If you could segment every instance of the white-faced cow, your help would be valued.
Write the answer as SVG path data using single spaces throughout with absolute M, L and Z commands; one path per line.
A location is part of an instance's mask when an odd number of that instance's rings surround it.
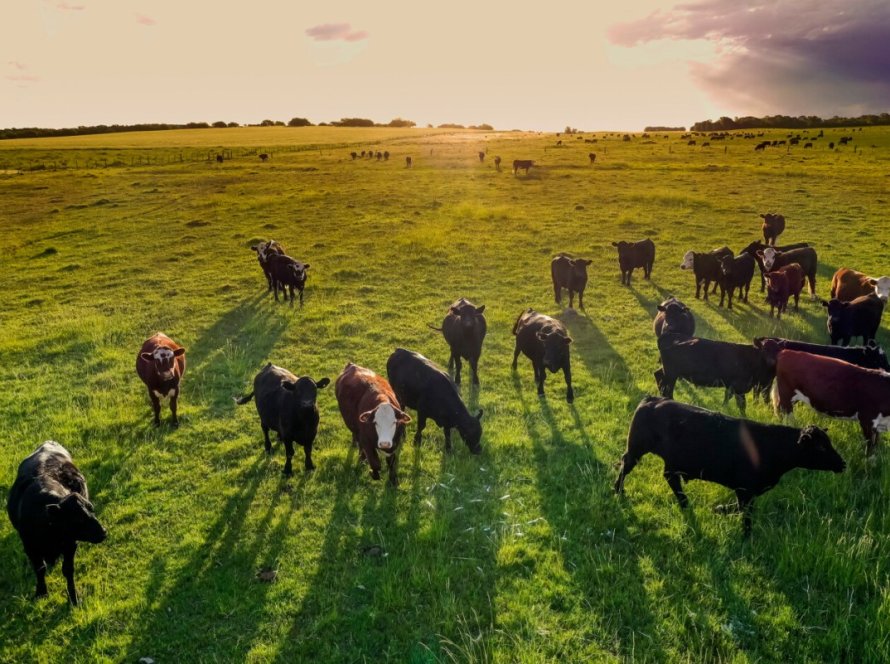
M 170 398 L 171 422 L 172 426 L 178 426 L 177 407 L 181 381 L 186 367 L 185 349 L 160 331 L 144 342 L 136 358 L 136 372 L 147 388 L 153 410 L 155 427 L 160 425 L 161 399 Z
M 733 252 L 726 246 L 707 252 L 695 252 L 691 250 L 686 252 L 680 265 L 681 269 L 693 271 L 696 284 L 696 298 L 700 298 L 702 286 L 704 287 L 704 299 L 708 300 L 709 287 L 713 281 L 713 293 L 716 291 L 722 275 L 721 262 L 724 257 L 733 258 Z

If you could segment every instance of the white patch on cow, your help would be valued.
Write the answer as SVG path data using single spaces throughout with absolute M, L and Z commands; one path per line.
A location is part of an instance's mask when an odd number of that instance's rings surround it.
M 164 400 L 162 399 L 172 398 L 176 393 L 176 388 L 171 389 L 165 394 L 157 390 L 153 390 L 154 395 L 158 398 Z
M 163 347 L 159 347 L 154 350 L 152 354 L 155 359 L 160 361 L 165 360 L 172 359 L 174 355 L 173 351 L 168 348 Z
M 377 444 L 378 448 L 384 451 L 391 449 L 396 435 L 397 422 L 395 410 L 390 403 L 383 403 L 376 408 L 374 416 L 374 422 L 378 440 Z
M 874 419 L 872 423 L 875 430 L 880 433 L 885 433 L 890 431 L 890 415 L 886 416 L 879 414 L 875 419 Z
M 792 404 L 797 403 L 803 403 L 811 407 L 812 405 L 810 399 L 799 390 L 795 390 L 795 392 L 791 399 Z
M 876 280 L 875 288 L 874 292 L 880 299 L 886 303 L 890 297 L 890 277 L 882 276 Z
M 683 260 L 680 266 L 681 269 L 693 269 L 694 253 L 691 249 L 684 254 Z
M 763 262 L 765 270 L 770 270 L 774 264 L 777 253 L 776 250 L 771 247 L 767 247 L 763 252 Z

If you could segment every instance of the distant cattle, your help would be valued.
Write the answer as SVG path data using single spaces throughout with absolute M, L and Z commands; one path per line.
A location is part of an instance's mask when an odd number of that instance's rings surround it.
M 789 140 L 789 144 L 792 145 L 798 145 L 800 141 L 800 138 L 798 137 L 794 137 Z
M 470 364 L 472 371 L 472 380 L 475 385 L 479 385 L 478 370 L 478 363 L 481 355 L 483 342 L 487 332 L 487 323 L 484 315 L 485 305 L 477 306 L 465 298 L 460 298 L 451 305 L 443 321 L 441 328 L 430 327 L 437 331 L 441 331 L 450 349 L 449 372 L 454 368 L 455 374 L 454 381 L 459 386 L 461 382 L 462 359 L 466 359 Z
M 643 268 L 645 280 L 650 278 L 655 258 L 655 243 L 649 238 L 635 242 L 620 241 L 610 243 L 617 249 L 619 266 L 621 274 L 621 283 L 630 286 L 632 272 L 637 268 Z
M 262 153 L 258 155 L 261 161 L 264 162 L 268 160 L 269 156 L 270 155 L 266 153 Z
M 517 160 L 519 159 L 513 161 L 513 174 L 516 175 L 520 169 L 524 170 L 527 176 L 530 168 L 534 166 L 534 160 Z
M 850 347 L 831 345 L 823 345 L 772 337 L 756 337 L 753 341 L 755 347 L 769 349 L 776 354 L 780 350 L 794 350 L 837 359 L 866 368 L 879 369 L 890 372 L 890 363 L 884 350 L 876 342 L 870 341 L 866 346 Z
M 736 288 L 740 299 L 747 303 L 750 284 L 754 274 L 755 266 L 755 259 L 747 254 L 741 254 L 735 258 L 725 255 L 720 258 L 720 275 L 718 280 L 721 290 L 721 297 L 719 306 L 723 306 L 725 297 L 728 293 L 728 308 L 732 309 L 733 296 Z
M 267 454 L 272 452 L 269 431 L 274 431 L 285 446 L 286 460 L 283 473 L 288 476 L 292 474 L 292 459 L 294 455 L 294 442 L 304 447 L 304 466 L 307 471 L 314 470 L 315 466 L 311 458 L 312 448 L 317 432 L 319 417 L 317 406 L 317 390 L 325 387 L 331 382 L 327 377 L 316 381 L 306 377 L 298 377 L 286 369 L 268 363 L 254 378 L 253 391 L 235 400 L 236 404 L 243 405 L 254 399 L 264 437 L 264 447 Z
M 499 156 L 495 156 L 494 160 L 495 166 L 497 171 L 500 172 L 501 157 Z
M 757 256 L 761 259 L 759 263 L 763 271 L 767 273 L 793 263 L 799 264 L 809 283 L 809 288 L 811 299 L 816 300 L 816 276 L 818 264 L 817 254 L 814 248 L 808 247 L 783 251 L 778 251 L 773 247 L 768 247 L 762 251 L 757 251 Z
M 830 150 L 834 150 L 835 146 L 834 142 L 830 142 L 828 147 L 829 147 Z
M 269 241 L 262 241 L 250 247 L 257 255 L 257 259 L 267 281 L 269 291 L 273 290 L 273 280 L 269 258 L 273 255 L 284 255 L 285 251 L 282 245 L 274 240 L 270 239 Z
M 562 253 L 551 260 L 551 275 L 556 303 L 561 304 L 562 289 L 568 290 L 569 298 L 569 307 L 573 308 L 574 293 L 578 294 L 580 308 L 584 309 L 583 296 L 588 279 L 587 268 L 593 261 L 579 258 L 574 259 Z
M 874 294 L 856 298 L 849 302 L 843 302 L 837 299 L 822 302 L 828 313 L 827 328 L 832 344 L 849 345 L 852 338 L 861 337 L 864 345 L 875 338 L 880 324 L 885 302 Z
M 702 147 L 710 147 L 710 142 L 703 142 L 701 146 Z
M 366 151 L 364 150 L 362 150 L 360 154 L 361 157 L 364 158 L 366 154 Z
M 712 282 L 715 293 L 722 275 L 721 262 L 724 257 L 733 258 L 733 253 L 727 246 L 707 252 L 695 252 L 690 250 L 685 253 L 680 268 L 693 271 L 696 285 L 696 299 L 700 297 L 702 286 L 704 286 L 704 299 L 708 300 L 709 289 Z
M 687 144 L 689 146 L 695 146 L 696 144 L 696 140 L 692 139 L 694 140 L 689 140 Z
M 106 539 L 107 533 L 98 520 L 91 502 L 85 478 L 74 464 L 68 451 L 55 441 L 47 441 L 21 462 L 18 472 L 7 499 L 7 510 L 11 523 L 18 533 L 36 578 L 36 597 L 42 597 L 48 594 L 45 577 L 48 569 L 62 556 L 62 572 L 66 580 L 68 600 L 75 606 L 79 603 L 74 580 L 74 559 L 79 542 L 100 543 Z M 7 567 L 12 567 L 12 560 L 6 560 Z
M 375 156 L 376 156 L 377 161 L 378 161 L 382 160 L 383 154 L 382 156 L 382 152 L 377 151 Z
M 778 237 L 785 229 L 785 220 L 784 216 L 780 214 L 767 213 L 759 215 L 763 219 L 762 230 L 764 241 L 767 245 L 775 245 Z
M 294 306 L 295 290 L 299 292 L 299 299 L 300 307 L 303 307 L 303 297 L 305 286 L 308 276 L 309 263 L 304 263 L 286 255 L 276 254 L 269 254 L 267 258 L 267 264 L 271 275 L 274 295 L 276 302 L 279 301 L 279 289 L 287 302 L 289 293 L 290 307 Z
M 396 486 L 399 482 L 397 474 L 398 460 L 405 434 L 405 425 L 411 421 L 410 417 L 400 409 L 400 404 L 389 382 L 372 371 L 349 362 L 335 381 L 335 392 L 340 412 L 345 424 L 352 434 L 353 443 L 358 447 L 361 460 L 369 463 L 372 479 L 379 480 L 381 467 L 378 452 L 386 458 L 390 485 Z
M 217 154 L 215 158 L 217 163 L 220 164 L 222 164 L 224 160 L 223 155 L 219 154 Z
M 410 168 L 412 165 L 412 159 L 410 156 L 406 156 L 406 168 Z
M 770 144 L 767 142 L 762 142 L 758 144 L 754 147 L 755 152 L 756 151 L 762 151 Z
M 385 161 L 388 161 L 390 154 L 388 151 L 384 151 L 383 153 L 383 157 Z
M 544 385 L 547 369 L 553 374 L 562 369 L 567 387 L 566 402 L 573 403 L 574 395 L 571 379 L 570 352 L 569 346 L 572 342 L 563 323 L 551 317 L 538 313 L 532 309 L 528 309 L 519 316 L 513 328 L 513 333 L 516 338 L 512 368 L 516 372 L 520 351 L 532 362 L 538 395 L 544 397 Z
M 485 156 L 485 152 L 483 151 L 479 151 L 478 154 L 478 156 L 480 163 L 484 162 Z
M 804 148 L 806 149 L 814 147 L 812 142 L 808 142 L 804 144 Z
M 181 380 L 186 367 L 185 349 L 160 331 L 145 341 L 136 357 L 136 372 L 146 387 L 152 404 L 155 426 L 160 426 L 160 400 L 170 398 L 171 422 L 172 426 L 178 426 L 177 407 Z
M 847 268 L 840 268 L 833 275 L 830 288 L 831 297 L 843 301 L 850 301 L 858 297 L 873 293 L 886 303 L 890 294 L 890 277 L 884 276 L 877 278 L 870 277 L 860 272 Z
M 354 160 L 358 157 L 357 153 L 354 151 L 350 153 L 351 159 Z M 363 152 L 362 154 L 364 154 Z
M 655 335 L 659 337 L 665 332 L 672 332 L 692 337 L 695 331 L 695 320 L 689 308 L 674 297 L 670 297 L 657 306 L 657 312 L 653 324 Z
M 591 152 L 591 153 L 588 154 L 589 160 L 591 164 L 595 163 L 596 158 L 596 154 Z
M 618 476 L 614 484 L 615 493 L 623 493 L 625 479 L 645 454 L 654 453 L 665 461 L 663 475 L 682 508 L 688 507 L 688 498 L 683 489 L 683 482 L 703 480 L 717 483 L 734 490 L 743 518 L 743 533 L 750 534 L 754 499 L 774 487 L 785 473 L 796 468 L 842 472 L 847 465 L 834 449 L 826 432 L 812 425 L 799 429 L 786 426 L 762 424 L 735 418 L 693 406 L 658 397 L 646 397 L 638 405 L 629 428 L 626 451 L 621 458 Z

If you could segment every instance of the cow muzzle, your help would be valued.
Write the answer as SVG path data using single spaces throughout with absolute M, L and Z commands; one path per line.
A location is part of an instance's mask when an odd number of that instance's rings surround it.
M 393 441 L 378 441 L 377 446 L 379 449 L 388 451 L 392 449 L 393 445 Z

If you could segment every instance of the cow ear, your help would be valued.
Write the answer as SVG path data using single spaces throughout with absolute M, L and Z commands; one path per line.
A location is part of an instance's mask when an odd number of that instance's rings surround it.
M 658 306 L 657 304 L 657 310 L 661 312 L 665 312 L 666 310 L 666 309 L 663 305 L 659 304 Z
M 61 514 L 61 508 L 60 504 L 50 504 L 46 506 L 45 511 L 48 520 L 51 525 L 54 525 L 58 520 Z
M 478 314 L 482 314 L 484 311 L 486 307 L 486 305 L 482 305 L 478 307 L 476 307 L 476 313 Z
M 480 408 L 475 417 L 476 417 L 477 421 L 481 421 L 483 414 L 483 409 Z
M 174 358 L 175 357 L 179 357 L 185 354 L 186 350 L 185 348 L 179 348 L 173 351 Z
M 295 390 L 296 384 L 295 382 L 289 381 L 283 381 L 281 385 L 284 389 L 292 392 Z
M 304 270 L 308 270 L 310 268 L 310 264 L 307 263 L 303 265 Z
M 618 247 L 618 243 L 617 242 L 613 242 L 612 241 L 611 246 L 616 247 Z
M 408 414 L 401 410 L 395 409 L 397 421 L 397 423 L 402 424 L 406 424 L 411 422 L 412 418 Z
M 592 259 L 585 259 L 587 260 L 583 260 L 583 263 L 588 266 L 592 264 Z
M 143 352 L 141 353 L 140 354 L 140 358 L 145 361 L 150 362 L 154 359 L 152 353 Z
M 256 251 L 254 252 L 258 252 L 259 248 L 259 245 L 252 245 L 250 248 L 250 249 Z
M 869 278 L 869 280 L 868 281 L 871 286 L 876 286 L 877 284 L 877 279 L 873 278 Z
M 360 423 L 366 423 L 374 417 L 375 410 L 370 410 L 360 414 L 358 419 Z
M 830 307 L 829 306 L 829 302 L 824 300 L 821 300 L 821 305 L 826 308 Z
M 571 344 L 573 341 L 574 340 L 570 337 L 564 337 L 564 343 L 567 345 Z
M 316 382 L 316 387 L 320 389 L 325 387 L 330 384 L 330 380 L 328 377 L 324 377 Z

